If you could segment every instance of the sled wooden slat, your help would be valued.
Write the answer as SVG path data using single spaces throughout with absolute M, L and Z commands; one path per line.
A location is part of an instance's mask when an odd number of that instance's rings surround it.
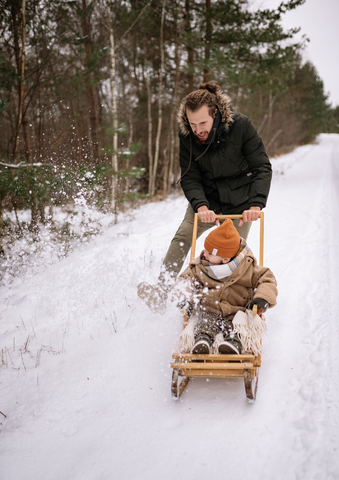
M 210 362 L 202 363 L 188 362 L 190 363 L 172 363 L 170 368 L 175 368 L 189 370 L 216 370 L 225 369 L 225 370 L 229 369 L 238 370 L 250 369 L 254 367 L 252 363 L 247 362 L 243 363 L 218 363 L 220 362 L 214 363 Z
M 244 378 L 244 372 L 237 370 L 215 370 L 211 371 L 195 370 L 186 370 L 178 369 L 181 376 L 193 378 L 195 377 L 214 378 Z M 255 370 L 250 370 L 251 374 L 251 378 L 255 378 Z
M 200 354 L 178 353 L 173 353 L 172 358 L 175 360 L 180 360 L 184 362 L 188 362 L 200 360 L 207 360 L 211 362 L 223 362 L 227 361 L 234 362 L 240 362 L 247 361 L 253 363 L 253 365 L 257 367 L 261 366 L 261 355 L 256 356 L 255 358 L 254 354 L 242 354 L 238 355 L 230 354 L 208 354 L 204 355 Z
M 255 357 L 253 353 L 247 352 L 245 354 L 239 355 L 230 354 L 226 355 L 217 354 L 201 355 L 186 353 L 175 353 L 171 356 L 175 361 L 170 364 L 172 370 L 172 382 L 171 386 L 172 396 L 177 399 L 181 396 L 190 378 L 194 377 L 201 378 L 244 378 L 246 396 L 251 401 L 255 400 L 258 382 L 259 367 L 261 366 L 261 354 Z M 260 224 L 259 265 L 263 266 L 264 254 L 264 213 L 260 212 L 259 216 Z M 195 252 L 199 219 L 198 214 L 195 214 L 194 219 L 190 259 L 193 260 L 195 256 Z M 243 215 L 216 215 L 216 219 L 241 219 Z M 189 319 L 187 309 L 183 309 L 184 329 L 187 324 Z
M 241 361 L 245 360 L 254 362 L 255 358 L 253 354 L 242 354 L 238 355 L 232 354 L 198 354 L 178 353 L 174 353 L 172 356 L 173 359 L 194 360 L 200 360 L 221 361 L 229 360 L 234 361 Z

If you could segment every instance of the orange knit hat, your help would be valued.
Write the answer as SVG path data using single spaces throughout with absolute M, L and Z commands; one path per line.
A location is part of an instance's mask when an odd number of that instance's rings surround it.
M 211 254 L 219 256 L 225 258 L 230 258 L 234 257 L 237 253 L 239 249 L 240 243 L 240 236 L 233 223 L 231 219 L 227 218 L 222 225 L 212 231 L 206 238 L 204 244 L 205 249 Z

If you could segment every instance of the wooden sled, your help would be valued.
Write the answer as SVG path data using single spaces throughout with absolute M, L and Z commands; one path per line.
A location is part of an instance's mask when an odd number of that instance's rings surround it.
M 251 351 L 240 355 L 232 354 L 210 354 L 206 355 L 185 353 L 174 353 L 173 358 L 174 362 L 171 363 L 172 373 L 171 392 L 173 397 L 177 399 L 181 396 L 190 379 L 194 377 L 219 378 L 244 378 L 246 396 L 249 401 L 254 401 L 256 397 L 259 369 L 261 365 L 261 354 L 256 357 Z M 259 264 L 263 267 L 264 227 L 264 214 L 262 211 L 259 216 L 260 220 L 260 241 Z M 191 255 L 190 260 L 194 259 L 197 235 L 198 223 L 198 214 L 195 214 L 192 238 Z M 243 215 L 217 215 L 216 218 L 221 219 L 229 218 L 232 219 L 240 219 Z M 188 322 L 188 316 L 186 311 L 184 314 L 184 329 Z M 255 304 L 253 311 L 254 316 L 258 311 Z

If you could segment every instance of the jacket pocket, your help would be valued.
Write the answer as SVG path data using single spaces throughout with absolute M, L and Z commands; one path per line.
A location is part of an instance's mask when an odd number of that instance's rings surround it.
M 234 178 L 228 178 L 226 182 L 228 186 L 224 186 L 219 189 L 220 197 L 222 202 L 228 204 L 235 206 L 239 205 L 247 201 L 250 197 L 251 181 L 252 175 L 242 175 Z

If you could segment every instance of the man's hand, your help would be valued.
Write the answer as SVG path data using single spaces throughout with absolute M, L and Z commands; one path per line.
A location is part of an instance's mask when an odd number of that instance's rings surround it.
M 215 212 L 211 210 L 209 210 L 207 206 L 202 206 L 198 208 L 198 213 L 200 221 L 201 221 L 205 223 L 210 223 L 215 221 L 216 225 L 219 225 L 219 219 L 216 219 L 215 216 Z
M 198 213 L 200 222 L 209 223 L 215 222 L 217 226 L 218 224 L 219 226 L 219 221 L 218 217 L 216 220 L 214 211 L 213 210 L 209 210 L 206 206 L 207 205 L 203 205 L 203 206 L 198 208 Z
M 239 222 L 239 227 L 241 227 L 242 226 L 244 222 L 250 222 L 258 220 L 259 216 L 261 210 L 260 207 L 252 206 L 249 210 L 245 210 L 243 213 L 243 217 Z

